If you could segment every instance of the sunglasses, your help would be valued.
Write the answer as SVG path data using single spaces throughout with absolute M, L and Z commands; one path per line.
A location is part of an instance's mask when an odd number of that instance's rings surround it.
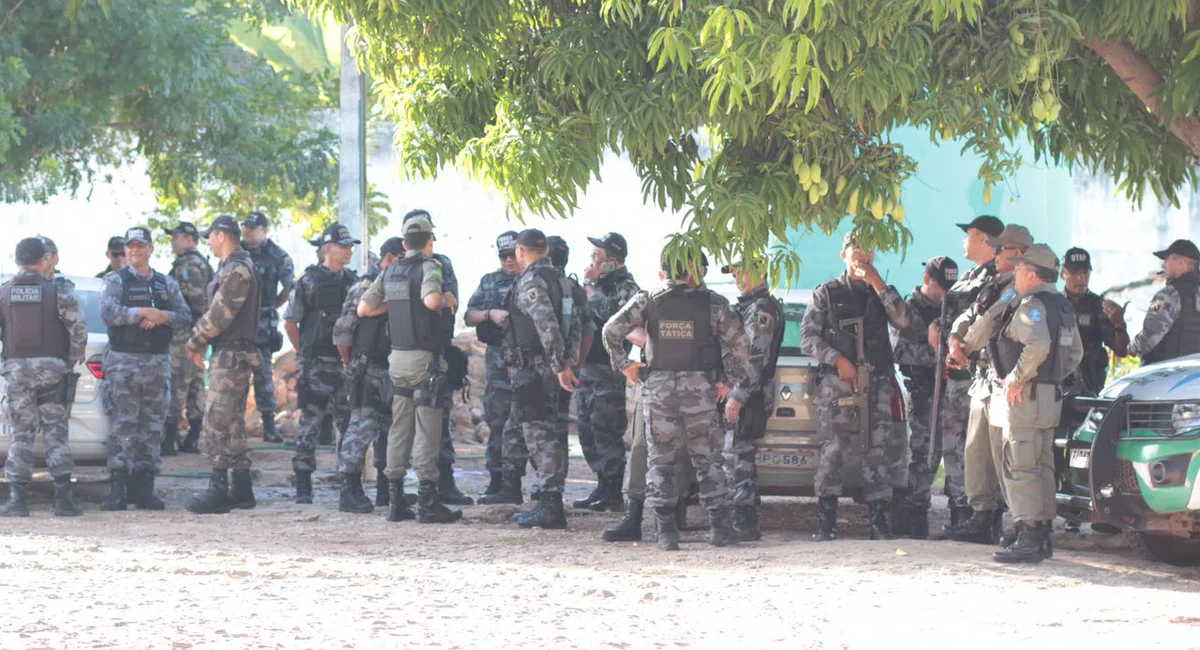
M 112 251 L 108 253 L 108 257 L 113 259 L 124 258 L 126 254 L 122 251 Z
M 502 252 L 498 255 L 500 260 L 515 259 L 515 252 Z

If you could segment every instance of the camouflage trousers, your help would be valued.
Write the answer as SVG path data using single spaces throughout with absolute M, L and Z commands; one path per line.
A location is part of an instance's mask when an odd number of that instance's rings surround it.
M 103 363 L 105 378 L 102 384 L 104 405 L 111 424 L 110 433 L 106 440 L 107 466 L 110 471 L 143 472 L 158 472 L 161 467 L 161 443 L 170 397 L 171 358 L 169 354 L 151 354 L 118 352 L 110 349 L 105 352 Z
M 298 401 L 297 405 L 301 412 L 292 469 L 297 472 L 313 472 L 316 468 L 316 448 L 322 422 L 327 417 L 341 416 L 340 409 L 348 409 L 348 402 L 340 397 L 345 396 L 343 365 L 340 359 L 318 357 L 301 359 L 300 374 L 297 384 Z
M 729 506 L 729 497 L 723 465 L 722 446 L 724 434 L 718 420 L 716 386 L 704 372 L 651 371 L 646 380 L 643 395 L 648 447 L 648 468 L 646 504 L 655 507 L 675 506 L 681 496 L 681 486 L 677 485 L 676 474 L 681 449 L 686 448 L 695 468 L 701 505 L 709 511 Z
M 431 364 L 437 362 L 445 372 L 444 360 L 435 360 L 434 352 L 418 351 L 393 351 L 389 358 L 389 374 L 393 384 L 392 419 L 388 440 L 386 473 L 390 480 L 402 481 L 411 465 L 419 481 L 436 481 L 439 475 L 438 462 L 443 420 L 443 409 L 438 406 L 440 396 L 430 393 Z
M 648 447 L 646 435 L 646 421 L 643 396 L 644 392 L 644 385 L 638 385 L 634 390 L 632 416 L 629 423 L 631 444 L 624 481 L 624 491 L 627 497 L 638 500 L 644 500 L 646 496 L 648 465 Z M 675 483 L 682 493 L 684 486 L 688 486 L 690 493 L 690 485 L 694 471 L 686 446 L 681 446 L 677 452 Z
M 209 363 L 209 384 L 203 428 L 204 448 L 213 469 L 249 469 L 251 465 L 248 441 L 245 426 L 245 415 L 251 375 L 255 368 L 264 363 L 256 347 L 245 350 L 227 349 L 215 349 Z
M 939 462 L 944 463 L 946 478 L 946 491 L 952 507 L 961 507 L 967 504 L 964 479 L 964 465 L 963 461 L 967 415 L 969 411 L 969 380 L 949 380 L 945 384 L 940 415 L 941 438 L 940 443 L 934 451 L 934 463 L 929 463 L 929 447 L 931 443 L 931 431 L 932 391 L 911 393 L 912 403 L 909 418 L 911 458 L 908 469 L 909 502 L 911 507 L 924 510 L 930 508 L 932 483 L 936 475 Z
M 186 355 L 186 344 L 191 331 L 184 330 L 181 335 L 172 340 L 169 353 L 170 363 L 170 401 L 165 420 L 178 424 L 186 413 L 189 422 L 202 418 L 204 395 L 203 373 Z
M 486 468 L 491 472 L 503 471 L 504 434 L 512 409 L 512 394 L 507 367 L 502 367 L 497 369 L 488 369 L 483 400 L 485 420 L 489 429 L 486 451 Z
M 589 466 L 601 479 L 619 477 L 624 475 L 625 455 L 624 435 L 627 425 L 626 402 L 626 379 L 624 375 L 602 364 L 585 363 L 580 369 L 579 384 L 575 393 L 579 441 Z
M 374 443 L 375 451 L 374 466 L 381 470 L 386 469 L 386 454 L 387 440 L 392 418 L 392 401 L 394 390 L 386 363 L 367 363 L 363 377 L 349 389 L 351 416 L 347 431 L 342 437 L 339 452 L 339 472 L 345 475 L 359 475 L 363 470 L 367 449 Z
M 34 448 L 36 436 L 39 431 L 43 434 L 45 460 L 50 474 L 56 477 L 74 472 L 74 464 L 68 442 L 68 424 L 67 411 L 61 400 L 60 385 L 67 366 L 62 360 L 53 358 L 7 359 L 0 367 L 0 376 L 4 377 L 7 417 L 12 429 L 12 439 L 4 470 L 6 480 L 11 483 L 26 483 L 31 480 L 34 466 Z
M 561 389 L 555 372 L 545 364 L 537 367 L 514 369 L 512 374 L 513 396 L 512 422 L 520 426 L 529 460 L 535 467 L 535 489 L 545 492 L 561 492 L 565 484 L 568 458 L 566 446 L 559 433 L 559 408 Z M 507 453 L 504 460 L 506 471 L 512 471 L 517 460 Z M 520 453 L 512 443 L 506 445 L 506 452 Z M 521 459 L 519 474 L 523 475 L 525 461 Z
M 842 381 L 833 368 L 824 368 L 813 402 L 820 433 L 823 437 L 815 480 L 815 491 L 818 496 L 842 496 L 843 486 L 844 454 L 859 443 L 860 434 L 856 426 L 858 415 L 854 406 L 837 404 L 839 400 L 854 396 L 854 385 Z M 878 371 L 871 378 L 871 400 L 869 405 L 871 426 L 867 448 L 863 450 L 862 471 L 864 498 L 869 501 L 892 499 L 891 465 L 903 459 L 905 442 L 895 434 L 892 420 L 891 399 L 893 394 L 892 375 Z
M 733 430 L 727 430 L 725 437 L 725 467 L 731 502 L 733 506 L 756 506 L 760 504 L 760 499 L 756 461 L 757 449 L 757 441 L 738 437 Z
M 253 384 L 257 410 L 261 413 L 274 413 L 277 409 L 277 403 L 273 378 L 273 354 L 269 347 L 261 346 L 257 349 L 263 362 L 253 370 Z

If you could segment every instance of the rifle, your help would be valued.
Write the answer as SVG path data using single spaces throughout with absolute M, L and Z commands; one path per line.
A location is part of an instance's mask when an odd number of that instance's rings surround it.
M 865 360 L 865 338 L 864 317 L 839 320 L 839 325 L 843 331 L 853 331 L 855 336 L 856 354 L 857 361 L 856 365 L 855 394 L 850 397 L 841 398 L 837 401 L 838 406 L 851 406 L 856 408 L 856 422 L 861 444 L 864 451 L 870 447 L 871 425 L 871 397 L 870 393 L 871 371 Z
M 940 308 L 938 345 L 935 352 L 933 400 L 930 411 L 930 440 L 927 452 L 927 464 L 932 470 L 938 455 L 942 441 L 942 432 L 940 424 L 941 401 L 945 386 L 946 369 L 945 364 L 948 351 L 947 324 L 949 299 L 948 295 L 943 295 Z

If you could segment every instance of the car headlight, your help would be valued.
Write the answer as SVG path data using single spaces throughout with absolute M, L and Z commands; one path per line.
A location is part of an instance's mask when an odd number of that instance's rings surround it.
M 1177 433 L 1182 433 L 1193 429 L 1200 428 L 1200 403 L 1181 403 L 1174 406 L 1172 412 L 1172 423 L 1173 427 Z

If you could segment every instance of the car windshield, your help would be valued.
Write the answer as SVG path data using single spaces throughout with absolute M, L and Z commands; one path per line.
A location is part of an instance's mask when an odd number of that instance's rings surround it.
M 800 346 L 801 326 L 806 308 L 804 304 L 790 303 L 784 303 L 783 308 L 785 322 L 781 354 L 789 356 L 797 356 L 803 354 Z
M 79 303 L 84 315 L 89 333 L 106 333 L 107 329 L 101 317 L 100 310 L 100 295 L 98 291 L 80 290 L 76 289 L 75 295 Z

